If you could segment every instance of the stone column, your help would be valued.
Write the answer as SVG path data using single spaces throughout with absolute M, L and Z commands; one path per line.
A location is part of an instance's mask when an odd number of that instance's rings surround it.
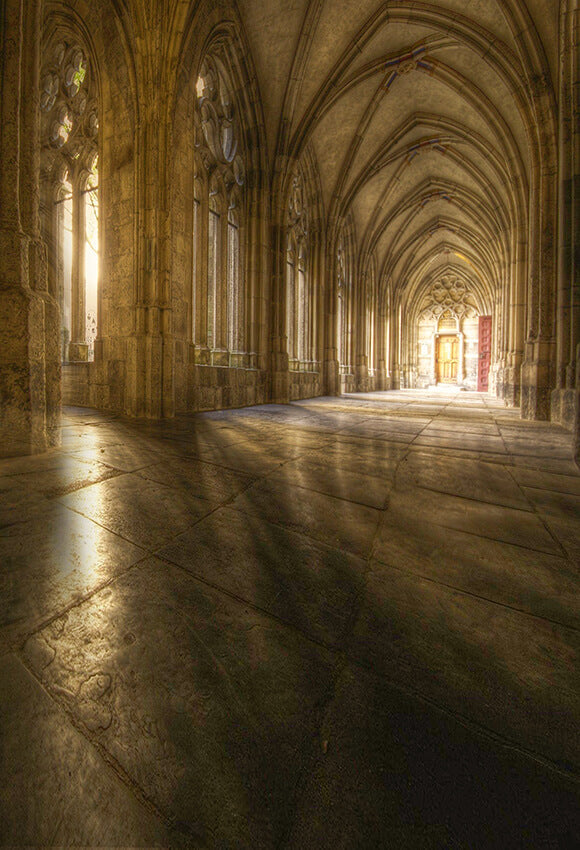
M 322 370 L 323 374 L 323 394 L 334 396 L 341 396 L 341 385 L 338 355 L 338 287 L 336 269 L 336 257 L 335 252 L 331 252 L 327 244 L 326 253 L 326 263 L 322 265 L 325 269 L 325 280 L 321 272 L 320 286 L 324 286 L 324 303 L 321 318 L 324 346 Z
M 437 382 L 437 341 L 440 335 L 435 331 L 432 336 L 431 351 L 431 384 L 436 386 Z
M 580 254 L 578 231 L 580 227 L 580 77 L 579 63 L 580 39 L 580 12 L 578 0 L 562 0 L 560 12 L 560 62 L 559 162 L 558 185 L 559 189 L 557 327 L 557 385 L 552 395 L 552 418 L 566 427 L 575 430 L 580 440 L 580 386 L 578 366 L 580 362 Z
M 388 319 L 384 307 L 384 298 L 376 290 L 376 303 L 375 326 L 372 332 L 376 333 L 375 354 L 376 371 L 375 372 L 375 390 L 387 390 L 387 348 L 386 331 Z
M 2 164 L 2 180 L 0 184 L 0 453 L 4 456 L 44 451 L 59 441 L 60 388 L 59 315 L 57 305 L 48 292 L 46 250 L 39 233 L 39 172 L 40 138 L 39 88 L 41 0 L 5 0 L 3 8 L 1 64 L 2 84 L 0 160 Z
M 71 280 L 71 341 L 69 345 L 68 360 L 73 361 L 88 361 L 88 345 L 86 341 L 86 296 L 85 273 L 85 240 L 86 236 L 85 205 L 85 199 L 80 190 L 79 177 L 77 173 L 73 186 L 73 234 Z
M 159 4 L 153 4 L 144 18 L 138 53 L 138 83 L 141 99 L 140 121 L 135 133 L 136 229 L 135 331 L 126 340 L 127 378 L 125 409 L 130 415 L 151 418 L 171 417 L 175 414 L 174 375 L 175 346 L 168 281 L 170 264 L 170 245 L 167 209 L 168 132 L 163 89 L 158 83 L 164 48 L 164 24 Z
M 506 375 L 504 381 L 503 399 L 508 406 L 518 406 L 520 402 L 521 378 L 521 368 L 524 348 L 525 328 L 525 278 L 523 270 L 525 266 L 525 234 L 522 228 L 518 228 L 518 233 L 513 235 L 512 242 L 514 260 L 512 264 L 510 278 L 509 348 L 508 360 L 506 364 Z
M 397 390 L 401 388 L 400 358 L 401 348 L 400 308 L 394 303 L 394 299 L 391 297 L 391 309 L 390 313 L 391 317 L 390 348 L 389 356 L 391 364 L 390 373 L 391 371 L 391 389 Z
M 366 314 L 367 306 L 366 290 L 367 282 L 366 274 L 362 279 L 356 282 L 357 289 L 354 301 L 355 312 L 354 321 L 354 360 L 355 384 L 356 390 L 360 392 L 367 392 L 369 388 L 368 371 L 367 342 L 367 318 Z
M 462 384 L 465 378 L 465 337 L 463 332 L 457 332 L 458 346 L 458 373 L 456 382 L 458 385 Z
M 272 292 L 270 325 L 271 329 L 270 342 L 270 370 L 271 378 L 270 401 L 278 403 L 288 403 L 290 396 L 288 343 L 286 328 L 286 277 L 285 232 L 283 226 L 274 226 L 272 230 L 273 252 L 273 268 L 271 292 Z
M 556 222 L 554 212 L 556 208 L 555 189 L 555 174 L 551 173 L 550 166 L 542 164 L 537 166 L 538 175 L 531 193 L 532 224 L 530 228 L 530 266 L 528 292 L 528 335 L 525 346 L 525 357 L 522 368 L 521 412 L 524 419 L 548 419 L 550 412 L 550 396 L 554 386 L 555 362 L 554 311 Z
M 527 312 L 527 337 L 525 345 L 525 357 L 522 367 L 521 398 L 521 415 L 527 419 L 549 419 L 551 396 L 555 384 L 556 364 L 555 315 L 556 301 L 557 177 L 556 122 L 555 103 L 548 80 L 543 79 L 534 92 L 535 109 L 538 125 L 538 148 L 532 151 L 533 160 L 529 204 L 530 215 L 528 265 Z

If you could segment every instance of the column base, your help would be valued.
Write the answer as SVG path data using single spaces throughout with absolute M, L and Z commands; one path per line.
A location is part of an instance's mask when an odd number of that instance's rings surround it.
M 60 319 L 56 303 L 46 290 L 46 256 L 43 244 L 16 231 L 0 230 L 0 456 L 4 457 L 40 453 L 60 444 L 60 390 L 61 384 L 59 338 Z
M 289 364 L 288 354 L 284 351 L 271 353 L 270 399 L 271 403 L 288 404 L 290 400 L 290 387 Z
M 355 383 L 357 392 L 369 392 L 369 379 L 367 362 L 366 357 L 361 357 L 355 368 Z
M 324 360 L 322 365 L 323 381 L 323 392 L 329 396 L 341 396 L 341 381 L 339 371 L 339 364 L 337 359 L 332 357 Z
M 89 347 L 87 343 L 81 342 L 71 342 L 68 346 L 67 358 L 68 362 L 88 362 L 88 351 Z
M 553 390 L 553 381 L 555 346 L 554 340 L 526 343 L 526 356 L 521 368 L 521 414 L 523 419 L 538 420 L 549 420 L 551 409 L 551 394 Z
M 520 373 L 520 369 L 509 367 L 498 369 L 494 376 L 495 395 L 509 407 L 515 407 L 519 406 L 521 398 Z
M 574 388 L 561 388 L 553 391 L 551 397 L 551 419 L 555 422 L 573 433 L 574 437 L 574 458 L 577 465 L 580 466 L 580 389 Z

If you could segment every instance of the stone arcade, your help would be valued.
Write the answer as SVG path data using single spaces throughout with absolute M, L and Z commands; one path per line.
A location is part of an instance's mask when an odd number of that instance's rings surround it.
M 578 280 L 578 57 L 576 0 L 486 0 L 470 18 L 462 2 L 307 3 L 241 3 L 9 0 L 4 4 L 0 263 L 2 452 L 10 454 L 40 451 L 57 444 L 60 400 L 139 417 L 164 418 L 187 412 L 361 391 L 433 386 L 441 381 L 489 391 L 529 419 L 551 420 L 578 432 L 579 285 Z M 480 322 L 488 322 L 487 343 L 481 349 Z
M 579 0 L 1 0 L 0 9 L 0 846 L 87 846 L 312 850 L 570 848 L 580 846 L 579 635 L 580 443 L 580 231 Z

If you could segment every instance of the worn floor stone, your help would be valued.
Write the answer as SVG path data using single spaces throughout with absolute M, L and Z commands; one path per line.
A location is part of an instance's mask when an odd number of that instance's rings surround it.
M 452 529 L 464 531 L 483 537 L 520 545 L 530 549 L 557 555 L 564 554 L 557 540 L 550 534 L 541 517 L 532 512 L 529 505 L 522 509 L 516 509 L 499 504 L 490 504 L 486 501 L 443 493 L 437 493 L 421 487 L 406 486 L 404 484 L 395 486 L 391 494 L 387 518 L 406 527 L 419 519 Z
M 578 592 L 578 568 L 574 562 L 566 558 L 478 536 L 428 522 L 417 523 L 411 535 L 406 525 L 387 514 L 377 536 L 373 552 L 373 570 L 381 574 L 380 563 L 392 568 L 405 571 L 484 598 L 580 629 L 580 596 Z
M 320 541 L 363 557 L 368 556 L 380 517 L 379 510 L 345 499 L 332 497 L 313 490 L 287 484 L 272 477 L 266 483 L 254 485 L 231 503 L 232 508 L 254 516 L 259 516 L 293 530 L 298 531 Z
M 309 458 L 290 461 L 271 474 L 270 479 L 282 486 L 293 485 L 367 506 L 381 509 L 385 509 L 389 491 L 392 486 L 388 476 L 379 476 L 364 474 L 341 468 L 337 463 L 334 467 L 325 462 L 321 456 L 315 463 Z
M 0 729 L 0 771 L 2 778 L 0 797 L 0 839 L 2 846 L 46 848 L 79 846 L 110 847 L 185 847 L 182 837 L 169 828 L 164 822 L 109 765 L 91 743 L 74 726 L 67 715 L 15 656 L 4 656 L 0 661 Z
M 182 417 L 168 423 L 128 422 L 80 409 L 66 409 L 67 441 L 60 451 L 0 463 L 0 779 L 0 847 L 211 847 L 220 850 L 319 850 L 552 848 L 567 850 L 580 844 L 580 573 L 580 475 L 573 461 L 571 439 L 561 428 L 525 422 L 486 396 L 400 391 L 321 399 Z M 490 439 L 503 445 L 488 452 Z
M 173 487 L 146 480 L 140 476 L 123 475 L 109 481 L 97 484 L 64 497 L 60 501 L 66 506 L 132 542 L 150 549 L 154 549 L 211 511 L 211 503 L 183 489 L 178 491 Z
M 249 475 L 226 469 L 222 467 L 190 458 L 182 458 L 158 463 L 140 471 L 140 475 L 145 479 L 163 484 L 176 489 L 182 489 L 190 495 L 218 504 L 236 495 L 252 483 L 253 478 Z
M 362 593 L 366 563 L 362 560 L 256 517 L 248 516 L 227 508 L 216 512 L 173 540 L 171 544 L 159 550 L 158 555 L 183 567 L 209 584 L 223 589 L 292 624 L 306 634 L 325 643 L 338 644 L 345 635 L 356 599 Z
M 500 847 L 519 848 L 564 847 L 580 830 L 580 810 L 576 806 L 578 791 L 575 782 L 534 762 L 504 743 L 480 736 L 455 717 L 389 686 L 377 676 L 349 665 L 341 673 L 334 700 L 321 724 L 320 745 L 300 798 L 289 844 L 292 850 L 308 847 L 332 850 L 337 847 L 395 848 L 402 850 L 425 848 L 496 850 Z
M 191 581 L 181 570 L 153 560 L 97 595 L 87 604 L 27 641 L 23 655 L 56 701 L 63 705 L 161 809 L 169 813 L 196 841 L 218 847 L 275 847 L 286 828 L 292 797 L 288 792 L 301 775 L 303 754 L 314 749 L 319 707 L 331 684 L 335 659 L 324 649 L 215 590 Z
M 351 650 L 353 657 L 391 679 L 418 691 L 460 715 L 469 718 L 535 752 L 539 751 L 558 764 L 580 772 L 580 741 L 577 730 L 580 689 L 580 633 L 576 630 L 521 613 L 421 578 L 393 571 L 373 573 L 367 578 L 367 592 L 354 631 Z
M 420 486 L 435 493 L 446 493 L 493 504 L 530 510 L 530 506 L 525 494 L 514 480 L 509 470 L 497 464 L 477 462 L 469 459 L 439 458 L 432 455 L 415 452 L 406 457 L 397 470 L 397 483 Z
M 0 551 L 2 602 L 0 609 L 0 624 L 11 637 L 22 634 L 81 599 L 144 557 L 145 551 L 89 519 L 57 503 L 53 503 L 33 519 L 0 530 Z

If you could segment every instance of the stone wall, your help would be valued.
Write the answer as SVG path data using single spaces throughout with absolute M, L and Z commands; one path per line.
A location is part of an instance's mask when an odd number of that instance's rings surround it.
M 290 401 L 293 401 L 315 397 L 322 394 L 321 374 L 317 372 L 290 371 L 289 380 L 289 389 Z
M 88 131 L 94 154 L 98 148 L 99 302 L 95 363 L 63 365 L 62 399 L 141 417 L 168 417 L 191 410 L 236 406 L 401 385 L 427 386 L 434 381 L 432 329 L 417 322 L 447 305 L 463 321 L 462 384 L 477 388 L 477 328 L 466 310 L 493 316 L 492 385 L 508 405 L 521 402 L 524 417 L 547 418 L 579 429 L 577 355 L 580 333 L 577 262 L 578 144 L 577 0 L 555 2 L 526 26 L 504 16 L 493 34 L 480 16 L 486 2 L 464 11 L 460 28 L 448 2 L 433 20 L 419 3 L 376 20 L 382 39 L 403 13 L 421 45 L 417 50 L 404 35 L 387 77 L 361 41 L 368 92 L 355 84 L 357 51 L 344 54 L 344 73 L 336 77 L 318 25 L 295 31 L 283 3 L 274 17 L 286 20 L 285 61 L 274 61 L 280 34 L 247 4 L 92 0 L 4 0 L 1 32 L 2 112 L 0 211 L 0 386 L 2 445 L 40 452 L 57 441 L 61 384 L 59 305 L 64 305 L 60 268 L 64 251 L 55 208 L 76 168 L 76 192 L 84 192 Z M 72 52 L 82 47 L 89 99 L 83 108 L 71 80 L 51 77 L 50 61 L 62 40 Z M 338 56 L 364 23 L 359 11 L 343 18 L 331 37 Z M 364 367 L 370 351 L 375 364 L 388 364 L 392 379 L 373 380 Z M 237 228 L 237 272 L 230 275 L 229 227 Z M 81 249 L 74 252 L 77 296 L 85 283 Z M 540 35 L 550 7 L 551 33 L 560 31 L 560 46 Z M 220 265 L 216 265 L 215 219 L 219 207 L 221 219 Z M 368 121 L 358 127 L 358 97 L 367 98 Z M 76 297 L 76 325 L 82 329 L 83 297 Z M 290 260 L 294 260 L 294 300 L 288 297 Z M 295 363 L 320 365 L 320 372 L 294 371 Z M 80 358 L 84 341 L 78 338 L 67 355 Z M 194 346 L 208 353 L 207 362 L 190 356 Z M 438 116 L 425 112 L 426 103 L 438 103 Z M 198 200 L 204 224 L 194 226 Z M 538 45 L 551 54 L 551 72 Z M 449 87 L 445 62 L 458 86 Z M 499 110 L 492 121 L 486 103 Z M 82 132 L 71 132 L 72 115 Z M 318 4 L 330 14 L 331 0 Z
M 227 408 L 234 408 L 266 403 L 269 399 L 267 373 L 256 369 L 240 369 L 208 365 L 190 364 L 188 372 L 187 398 L 177 400 L 177 412 L 182 413 L 199 410 L 213 410 Z

